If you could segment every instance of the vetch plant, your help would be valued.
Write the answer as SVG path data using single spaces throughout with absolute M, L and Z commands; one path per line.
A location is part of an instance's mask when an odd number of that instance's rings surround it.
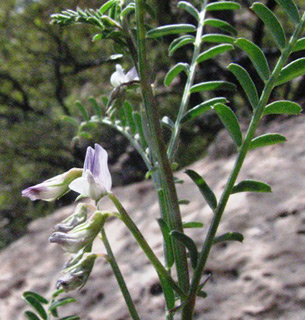
M 99 255 L 109 262 L 122 292 L 132 319 L 141 319 L 127 287 L 106 235 L 108 216 L 116 217 L 124 223 L 136 240 L 158 274 L 163 291 L 166 308 L 164 317 L 169 320 L 179 317 L 184 320 L 193 320 L 196 301 L 209 295 L 203 288 L 209 279 L 203 275 L 207 260 L 214 244 L 226 241 L 243 241 L 243 235 L 235 231 L 220 235 L 217 231 L 231 194 L 242 192 L 271 192 L 271 187 L 262 181 L 250 180 L 238 181 L 238 176 L 248 152 L 252 149 L 285 142 L 285 137 L 277 133 L 272 133 L 256 136 L 256 129 L 264 115 L 277 114 L 295 115 L 301 113 L 301 107 L 295 102 L 284 100 L 269 102 L 273 89 L 305 73 L 305 57 L 289 61 L 291 53 L 305 50 L 305 40 L 303 36 L 305 25 L 305 15 L 301 16 L 298 8 L 293 0 L 276 0 L 278 6 L 291 22 L 294 29 L 289 39 L 276 15 L 261 2 L 253 2 L 251 9 L 262 21 L 269 32 L 279 53 L 279 57 L 272 69 L 262 49 L 250 40 L 237 37 L 237 30 L 226 21 L 212 18 L 210 14 L 216 11 L 240 10 L 240 5 L 233 1 L 180 1 L 177 7 L 191 15 L 196 24 L 177 24 L 148 28 L 145 20 L 154 10 L 145 0 L 128 1 L 109 0 L 99 10 L 87 9 L 68 10 L 52 15 L 52 23 L 63 26 L 79 23 L 93 25 L 99 31 L 94 37 L 94 41 L 113 41 L 115 53 L 119 52 L 123 61 L 130 64 L 127 74 L 119 64 L 110 79 L 113 87 L 103 109 L 94 98 L 89 98 L 97 114 L 90 117 L 84 106 L 77 104 L 85 120 L 79 127 L 79 135 L 83 132 L 88 124 L 109 126 L 124 135 L 139 153 L 147 167 L 147 178 L 151 177 L 159 200 L 160 214 L 158 221 L 164 242 L 164 265 L 152 250 L 139 229 L 123 206 L 124 199 L 119 200 L 111 190 L 112 183 L 107 163 L 107 152 L 98 144 L 88 148 L 83 169 L 73 169 L 78 175 L 63 179 L 56 177 L 37 186 L 26 189 L 22 194 L 32 199 L 53 200 L 61 196 L 70 189 L 80 193 L 80 198 L 87 197 L 96 202 L 92 214 L 87 218 L 90 208 L 85 204 L 79 205 L 71 216 L 56 227 L 49 241 L 59 243 L 67 252 L 74 253 L 64 267 L 64 276 L 58 280 L 57 287 L 68 291 L 84 286 Z M 199 189 L 214 216 L 199 248 L 191 237 L 184 233 L 184 227 L 201 227 L 202 223 L 194 222 L 184 224 L 179 207 L 183 202 L 177 196 L 175 179 L 173 172 L 177 166 L 176 154 L 178 149 L 181 129 L 186 122 L 193 120 L 208 111 L 215 112 L 233 140 L 238 153 L 236 161 L 222 194 L 217 196 L 202 176 L 193 170 L 184 171 Z M 168 87 L 180 73 L 184 72 L 187 78 L 175 119 L 171 119 L 167 116 L 161 119 L 159 115 L 159 107 L 151 83 L 151 63 L 147 56 L 147 41 L 168 36 L 177 36 L 168 47 L 170 57 L 187 45 L 193 45 L 191 62 L 179 62 L 169 70 L 163 84 Z M 199 64 L 230 52 L 231 56 L 236 50 L 241 51 L 247 56 L 262 83 L 263 89 L 258 91 L 247 69 L 236 63 L 230 63 L 228 68 L 242 88 L 252 108 L 252 117 L 246 132 L 242 132 L 236 115 L 231 108 L 226 97 L 210 96 L 211 91 L 233 91 L 237 85 L 223 80 L 199 81 L 197 73 Z M 106 254 L 92 252 L 92 242 L 98 235 L 103 242 Z M 102 198 L 108 196 L 114 204 L 117 212 L 102 211 Z M 190 109 L 190 96 L 196 93 L 201 93 L 202 102 Z M 36 307 L 37 315 L 27 314 L 28 319 L 52 319 L 53 313 L 46 317 Z M 140 95 L 142 102 L 137 106 L 130 104 L 129 93 Z M 169 127 L 171 134 L 167 141 L 163 134 L 162 125 Z M 222 33 L 206 33 L 207 25 L 219 29 Z M 43 303 L 33 296 L 31 306 Z

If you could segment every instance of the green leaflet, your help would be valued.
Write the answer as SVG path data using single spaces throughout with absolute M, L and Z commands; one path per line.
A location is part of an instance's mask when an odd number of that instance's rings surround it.
M 30 296 L 34 297 L 37 301 L 44 304 L 48 304 L 49 303 L 47 299 L 46 299 L 40 295 L 32 291 L 26 291 L 23 293 L 23 297 L 25 298 L 29 296 Z
M 68 298 L 63 298 L 55 301 L 50 305 L 49 309 L 51 312 L 61 306 L 63 306 L 67 304 L 77 302 L 77 300 L 73 298 L 70 298 L 66 297 Z
M 207 19 L 204 21 L 204 25 L 206 25 L 214 27 L 222 30 L 226 32 L 230 33 L 235 36 L 237 35 L 237 31 L 232 25 L 225 21 L 218 19 Z
M 190 14 L 198 21 L 200 20 L 200 15 L 198 11 L 191 3 L 184 1 L 180 1 L 178 4 L 178 8 L 184 9 L 185 10 Z
M 185 172 L 193 181 L 197 186 L 199 189 L 201 193 L 212 210 L 216 209 L 217 205 L 217 200 L 214 193 L 213 192 L 208 185 L 200 175 L 196 172 L 192 170 L 188 169 L 189 170 L 185 170 Z
M 283 135 L 274 133 L 269 133 L 257 137 L 252 140 L 250 146 L 249 145 L 249 150 L 255 149 L 255 148 L 267 146 L 285 142 L 287 140 Z
M 29 311 L 27 311 L 26 310 L 25 315 L 28 320 L 40 320 L 38 316 L 36 316 L 33 312 Z
M 256 70 L 263 81 L 267 81 L 269 79 L 270 73 L 270 72 L 267 60 L 264 54 L 260 48 L 252 42 L 246 39 L 240 38 L 236 41 L 236 45 L 240 47 L 243 51 L 244 50 L 253 64 Z
M 231 193 L 232 194 L 243 192 L 265 192 L 267 193 L 272 192 L 271 187 L 267 184 L 263 182 L 259 181 L 251 180 L 244 180 L 234 186 Z
M 164 242 L 165 250 L 166 262 L 166 266 L 167 268 L 171 268 L 173 266 L 174 262 L 174 258 L 172 244 L 170 236 L 170 229 L 166 223 L 162 218 L 158 218 L 157 220 L 162 233 Z
M 292 62 L 282 69 L 281 73 L 280 73 L 279 77 L 276 82 L 276 86 L 280 85 L 293 79 L 299 76 L 301 76 L 305 74 L 305 58 L 300 58 Z
M 98 10 L 101 15 L 102 15 L 111 8 L 111 6 L 118 0 L 110 0 L 108 1 L 100 7 L 100 9 Z
M 123 107 L 123 109 L 125 114 L 126 120 L 128 124 L 130 131 L 130 132 L 133 136 L 136 132 L 136 126 L 132 113 L 133 113 L 133 109 L 130 103 L 126 101 L 125 100 Z
M 150 38 L 156 38 L 172 34 L 186 33 L 191 32 L 196 32 L 196 28 L 194 25 L 188 24 L 172 24 L 174 25 L 169 25 L 158 27 L 147 32 L 147 37 Z
M 136 125 L 137 131 L 140 137 L 140 140 L 142 148 L 144 151 L 147 147 L 147 142 L 144 133 L 142 123 L 142 119 L 139 112 L 135 111 L 134 113 L 133 111 L 133 118 Z
M 266 106 L 264 110 L 263 115 L 276 114 L 284 114 L 295 115 L 299 114 L 302 110 L 302 107 L 298 104 L 294 102 L 283 100 L 279 100 L 281 101 L 276 101 Z
M 190 93 L 201 92 L 201 91 L 220 90 L 236 91 L 236 86 L 233 84 L 229 82 L 225 81 L 206 81 L 208 82 L 203 82 L 192 86 L 190 90 Z
M 169 55 L 170 56 L 172 56 L 173 55 L 175 51 L 184 46 L 188 44 L 190 44 L 194 43 L 195 39 L 194 36 L 190 35 L 185 35 L 173 40 L 168 49 Z
M 305 37 L 300 39 L 296 42 L 296 43 L 292 50 L 293 52 L 302 51 L 300 50 L 305 50 Z
M 298 24 L 300 21 L 300 16 L 296 5 L 293 0 L 275 0 L 284 10 L 289 16 L 295 24 Z
M 256 87 L 254 83 L 248 72 L 241 66 L 233 63 L 231 63 L 228 67 L 228 69 L 232 72 L 239 82 L 247 96 L 250 103 L 253 109 L 257 107 L 259 100 L 259 99 Z
M 170 234 L 184 245 L 188 250 L 190 254 L 190 258 L 193 269 L 195 269 L 197 265 L 198 256 L 198 252 L 197 247 L 195 243 L 190 237 L 185 234 L 175 230 L 172 230 Z
M 264 23 L 271 33 L 277 45 L 281 50 L 285 48 L 286 44 L 286 38 L 285 33 L 280 22 L 279 21 L 272 11 L 263 4 L 261 3 L 255 2 L 252 6 L 251 8 L 260 18 Z
M 217 1 L 219 2 L 210 3 L 206 6 L 206 10 L 209 11 L 227 10 L 233 10 L 240 9 L 240 5 L 238 3 L 231 1 Z
M 98 118 L 102 118 L 102 114 L 101 109 L 98 103 L 95 98 L 91 96 L 91 97 L 88 98 L 89 101 L 93 107 L 98 117 Z
M 230 36 L 219 34 L 207 34 L 203 36 L 202 36 L 201 40 L 202 42 L 217 43 L 227 43 L 234 44 L 236 40 L 235 38 Z
M 238 147 L 240 147 L 242 143 L 242 134 L 238 120 L 235 114 L 230 108 L 225 105 L 221 103 L 217 103 L 213 108 L 216 112 L 220 119 L 223 124 L 228 131 L 234 141 Z
M 25 301 L 36 311 L 43 320 L 47 320 L 47 314 L 45 310 L 39 301 L 32 295 L 28 295 L 24 296 Z
M 187 112 L 185 114 L 182 118 L 181 121 L 181 123 L 183 123 L 187 121 L 195 118 L 205 112 L 212 109 L 211 108 L 212 106 L 217 103 L 226 103 L 227 101 L 227 99 L 223 97 L 217 97 L 219 98 L 214 98 L 206 101 L 198 105 L 191 109 Z
M 216 236 L 214 239 L 214 240 L 213 244 L 217 244 L 226 241 L 234 241 L 243 242 L 244 238 L 244 237 L 241 233 L 235 232 L 228 232 L 230 233 L 226 233 L 220 236 Z
M 87 111 L 81 103 L 80 101 L 76 101 L 75 104 L 78 109 L 82 115 L 85 121 L 89 121 L 89 115 Z
M 199 222 L 183 222 L 183 228 L 201 228 L 205 225 L 203 223 Z
M 169 70 L 165 77 L 164 82 L 165 86 L 169 86 L 177 75 L 181 73 L 183 70 L 188 76 L 189 70 L 189 65 L 186 63 L 180 63 L 182 62 L 178 63 L 173 67 Z
M 234 49 L 234 46 L 230 44 L 220 44 L 220 45 L 213 47 L 203 52 L 199 55 L 197 59 L 197 63 L 201 63 L 202 62 L 210 59 L 218 55 Z

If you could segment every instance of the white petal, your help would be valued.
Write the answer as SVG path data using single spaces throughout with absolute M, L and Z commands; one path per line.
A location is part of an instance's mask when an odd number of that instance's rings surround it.
M 74 191 L 86 197 L 89 197 L 89 186 L 88 179 L 84 176 L 81 177 L 76 179 L 70 183 L 69 188 Z
M 110 81 L 113 87 L 115 87 L 115 88 L 119 86 L 123 83 L 129 82 L 128 81 L 128 77 L 125 75 L 124 70 L 121 65 L 117 64 L 116 66 L 116 70 L 111 76 Z

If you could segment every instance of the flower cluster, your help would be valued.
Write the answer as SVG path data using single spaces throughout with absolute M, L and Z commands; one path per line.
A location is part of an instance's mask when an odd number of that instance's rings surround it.
M 54 227 L 54 231 L 49 240 L 50 242 L 60 244 L 64 250 L 75 255 L 64 265 L 64 276 L 57 281 L 57 288 L 62 287 L 66 292 L 84 286 L 92 270 L 97 254 L 91 252 L 93 242 L 104 225 L 109 214 L 99 211 L 95 211 L 88 219 L 88 205 L 84 203 L 79 203 L 76 208 L 73 214 Z M 29 197 L 32 201 L 37 200 L 52 201 L 59 198 L 71 190 L 75 191 L 80 194 L 80 197 L 88 197 L 97 202 L 111 192 L 112 181 L 108 167 L 108 156 L 106 151 L 99 145 L 95 143 L 95 149 L 88 146 L 83 169 L 74 168 L 64 173 L 22 191 L 22 196 Z

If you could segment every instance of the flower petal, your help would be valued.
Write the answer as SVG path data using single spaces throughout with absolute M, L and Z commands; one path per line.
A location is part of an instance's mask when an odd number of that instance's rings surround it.
M 86 197 L 89 197 L 89 186 L 88 179 L 84 176 L 81 177 L 76 179 L 69 184 L 69 188 L 74 191 Z M 83 172 L 83 176 L 85 171 L 85 169 Z
M 139 80 L 139 77 L 135 67 L 131 68 L 133 69 L 130 69 L 126 75 L 126 78 L 127 76 L 129 82 L 132 81 Z
M 102 148 L 99 144 L 95 144 L 95 155 L 93 169 L 92 173 L 94 178 L 99 184 L 105 188 L 107 192 L 110 192 L 112 184 L 112 181 L 110 173 L 108 167 L 108 155 L 105 149 Z
M 116 70 L 111 76 L 110 81 L 113 87 L 115 87 L 115 88 L 119 86 L 123 83 L 125 83 L 129 81 L 127 76 L 125 75 L 124 70 L 120 64 L 117 64 L 116 66 Z
M 90 170 L 92 172 L 94 164 L 95 151 L 94 150 L 92 147 L 88 147 L 86 153 L 84 165 L 84 169 L 83 174 L 83 176 L 86 170 Z

